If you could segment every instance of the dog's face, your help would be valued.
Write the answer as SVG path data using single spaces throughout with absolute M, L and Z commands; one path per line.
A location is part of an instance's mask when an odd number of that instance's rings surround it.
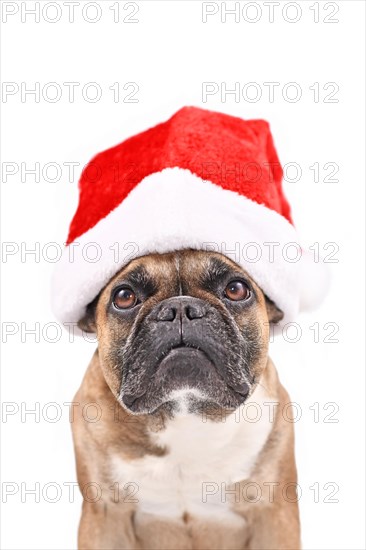
M 183 394 L 187 412 L 197 412 L 205 408 L 232 410 L 242 404 L 253 391 L 267 362 L 269 334 L 269 322 L 277 322 L 283 315 L 264 295 L 260 289 L 244 270 L 227 258 L 217 253 L 192 250 L 185 250 L 173 253 L 149 255 L 133 260 L 113 278 L 87 310 L 86 317 L 78 324 L 84 330 L 97 332 L 99 344 L 99 359 L 106 379 L 115 396 L 127 409 L 136 414 L 150 414 L 160 411 L 173 413 L 180 407 Z

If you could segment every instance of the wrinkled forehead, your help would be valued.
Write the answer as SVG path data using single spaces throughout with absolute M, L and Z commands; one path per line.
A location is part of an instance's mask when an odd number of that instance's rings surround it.
M 133 284 L 144 286 L 154 283 L 156 285 L 161 286 L 177 284 L 194 285 L 201 285 L 203 282 L 238 275 L 244 276 L 246 280 L 250 281 L 255 288 L 260 290 L 251 277 L 238 265 L 227 257 L 218 253 L 196 250 L 183 250 L 174 252 L 161 254 L 155 253 L 140 257 L 133 260 L 118 273 L 111 281 L 107 287 L 114 286 L 121 281 L 127 281 Z

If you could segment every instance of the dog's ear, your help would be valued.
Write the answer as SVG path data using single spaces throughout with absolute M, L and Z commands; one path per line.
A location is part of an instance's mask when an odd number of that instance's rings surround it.
M 99 297 L 98 295 L 86 308 L 86 311 L 83 317 L 78 321 L 77 325 L 82 331 L 90 333 L 96 333 L 96 309 Z
M 275 304 L 275 303 L 266 296 L 265 295 L 266 308 L 269 322 L 272 323 L 277 323 L 284 318 L 284 314 Z

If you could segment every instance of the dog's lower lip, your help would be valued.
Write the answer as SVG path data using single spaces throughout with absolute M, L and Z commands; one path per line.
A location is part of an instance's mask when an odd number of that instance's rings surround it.
M 212 362 L 212 361 L 208 354 L 203 349 L 198 346 L 184 343 L 180 343 L 180 344 L 175 345 L 170 348 L 167 354 L 168 356 L 172 351 L 179 350 L 196 351 L 201 353 L 204 355 Z
M 211 363 L 212 367 L 217 368 L 214 362 L 206 351 L 196 345 L 190 345 L 185 343 L 181 343 L 171 347 L 164 355 L 160 362 L 157 366 L 158 371 L 163 362 L 170 356 L 176 353 L 185 353 L 190 354 L 197 353 L 203 356 Z
M 174 346 L 165 354 L 163 359 L 167 357 L 171 354 L 182 352 L 195 353 L 195 352 L 204 355 L 207 359 L 211 360 L 205 351 L 204 351 L 200 348 L 192 346 L 184 345 L 185 344 L 181 345 Z
M 195 383 L 196 377 L 200 377 L 199 371 L 202 372 L 207 369 L 212 370 L 217 376 L 218 373 L 215 365 L 204 351 L 196 347 L 186 346 L 178 346 L 171 349 L 163 356 L 160 362 L 157 366 L 155 372 L 157 379 L 173 376 L 181 380 L 185 379 L 188 384 L 188 379 L 190 379 L 191 383 Z

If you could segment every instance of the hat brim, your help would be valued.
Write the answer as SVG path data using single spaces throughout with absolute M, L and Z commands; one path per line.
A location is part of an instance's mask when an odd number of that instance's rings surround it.
M 313 309 L 320 303 L 328 284 L 328 274 L 322 261 L 316 262 L 312 254 L 303 250 L 299 243 L 295 228 L 281 215 L 237 193 L 226 190 L 215 184 L 201 179 L 188 170 L 175 167 L 147 176 L 127 197 L 122 203 L 82 236 L 65 248 L 54 273 L 51 296 L 54 313 L 60 322 L 74 327 L 74 334 L 81 334 L 75 324 L 85 315 L 85 308 L 116 273 L 133 259 L 153 252 L 162 253 L 188 248 L 217 251 L 227 256 L 245 269 L 267 296 L 285 313 L 279 327 L 294 320 L 301 309 Z

